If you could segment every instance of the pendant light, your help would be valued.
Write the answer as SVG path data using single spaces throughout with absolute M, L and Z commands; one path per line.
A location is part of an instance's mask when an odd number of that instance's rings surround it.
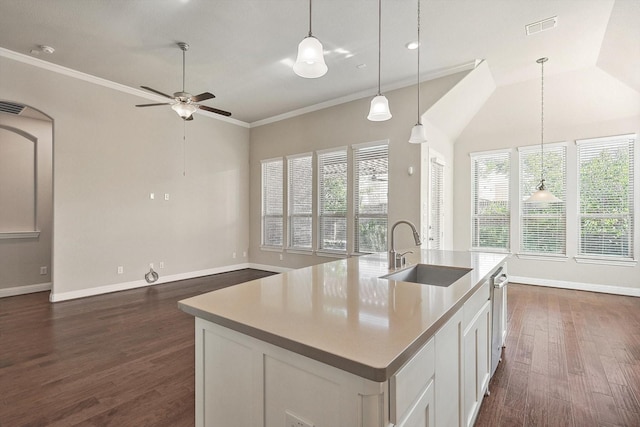
M 525 203 L 541 203 L 560 202 L 560 200 L 545 188 L 544 169 L 544 63 L 548 61 L 548 58 L 544 57 L 539 59 L 535 62 L 541 64 L 541 144 L 541 178 L 536 190 L 527 200 L 526 198 Z
M 381 0 L 378 0 L 379 6 L 378 14 L 379 20 L 379 29 L 378 52 L 378 91 L 376 96 L 372 99 L 369 113 L 367 119 L 371 121 L 384 121 L 390 119 L 392 116 L 390 112 L 387 98 L 381 94 L 380 86 L 381 82 L 380 72 L 381 68 Z
M 420 99 L 420 44 L 421 46 L 420 37 L 420 0 L 418 0 L 417 15 L 417 53 L 418 57 L 417 62 L 417 122 L 411 130 L 411 134 L 409 139 L 409 143 L 418 144 L 427 142 L 424 128 L 421 122 Z
M 299 76 L 306 78 L 317 78 L 322 76 L 327 73 L 328 68 L 324 60 L 323 51 L 323 47 L 320 41 L 312 35 L 311 26 L 311 0 L 309 0 L 309 31 L 308 36 L 301 41 L 298 46 L 298 52 L 296 61 L 293 67 L 293 71 Z

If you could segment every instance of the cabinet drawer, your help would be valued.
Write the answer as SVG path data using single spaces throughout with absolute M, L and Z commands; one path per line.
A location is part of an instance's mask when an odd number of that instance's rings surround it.
M 434 338 L 431 338 L 418 352 L 415 356 L 406 363 L 390 380 L 390 410 L 391 422 L 395 424 L 404 417 L 405 413 L 410 409 L 432 378 L 435 371 L 435 357 Z
M 465 303 L 463 307 L 463 330 L 465 330 L 476 315 L 482 308 L 483 306 L 490 297 L 490 280 L 487 280 Z

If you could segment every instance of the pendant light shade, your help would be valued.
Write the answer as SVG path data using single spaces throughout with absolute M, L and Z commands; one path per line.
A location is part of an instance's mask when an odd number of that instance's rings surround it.
M 180 102 L 173 104 L 171 107 L 180 117 L 186 120 L 187 119 L 195 112 L 197 108 L 193 105 L 188 103 Z
M 525 200 L 525 203 L 546 203 L 561 202 L 561 200 L 555 196 L 545 188 L 544 169 L 544 63 L 548 61 L 548 58 L 544 57 L 539 59 L 535 62 L 541 64 L 541 143 L 540 141 L 541 149 L 541 178 L 536 190 L 530 197 Z
M 379 94 L 372 99 L 369 113 L 367 119 L 371 121 L 384 121 L 390 119 L 392 116 L 390 112 L 388 101 L 386 97 Z
M 329 70 L 324 60 L 324 56 L 323 47 L 320 41 L 312 35 L 311 26 L 311 0 L 309 0 L 309 35 L 301 41 L 298 46 L 298 50 L 296 62 L 293 66 L 293 71 L 299 76 L 306 78 L 317 78 L 323 76 Z
M 298 75 L 305 78 L 317 78 L 322 76 L 327 73 L 328 68 L 324 61 L 323 52 L 323 47 L 320 41 L 316 38 L 312 36 L 308 36 L 299 43 L 298 48 L 297 60 L 293 66 L 293 71 Z
M 411 131 L 411 135 L 408 143 L 419 144 L 427 142 L 426 136 L 425 134 L 425 130 L 422 124 L 418 123 L 418 124 L 414 125 Z
M 420 37 L 420 0 L 418 0 L 417 11 L 417 82 L 416 86 L 417 94 L 417 121 L 411 131 L 411 135 L 408 142 L 414 144 L 419 144 L 427 142 L 425 130 L 421 123 L 420 98 L 420 44 L 421 46 Z
M 383 121 L 388 120 L 392 117 L 387 98 L 381 94 L 380 87 L 380 83 L 381 79 L 380 75 L 381 63 L 380 58 L 381 60 L 381 0 L 378 0 L 379 8 L 379 29 L 378 52 L 379 56 L 378 79 L 378 91 L 376 96 L 372 99 L 369 113 L 367 119 L 371 121 Z

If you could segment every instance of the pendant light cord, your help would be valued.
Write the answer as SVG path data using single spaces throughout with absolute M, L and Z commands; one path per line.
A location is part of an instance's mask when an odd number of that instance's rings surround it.
M 312 37 L 312 0 L 309 0 L 309 32 L 308 36 L 311 37 Z
M 381 94 L 381 88 L 380 90 L 381 82 L 381 29 L 381 0 L 378 1 L 379 5 L 379 26 L 378 37 L 379 41 L 378 58 L 379 65 L 378 70 L 378 94 L 376 95 L 380 96 Z
M 541 181 L 540 183 L 541 189 L 544 189 L 544 63 L 546 62 L 546 58 L 541 61 Z
M 182 47 L 183 57 L 183 79 L 182 84 L 183 82 L 182 89 L 183 89 L 182 92 L 185 92 L 185 54 L 186 50 L 183 48 Z
M 420 121 L 420 44 L 421 46 L 420 37 L 420 0 L 418 0 L 417 15 L 417 35 L 418 41 L 417 39 L 418 44 L 417 49 L 418 58 L 417 63 L 417 108 L 418 106 L 417 115 L 417 125 L 421 124 Z

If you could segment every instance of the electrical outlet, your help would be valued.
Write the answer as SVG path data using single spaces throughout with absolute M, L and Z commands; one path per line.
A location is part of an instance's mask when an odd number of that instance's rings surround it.
M 48 270 L 49 269 L 45 266 L 41 266 L 40 269 L 40 275 L 46 275 Z
M 245 257 L 246 259 L 247 255 L 247 251 L 243 251 L 243 257 Z
M 236 260 L 236 252 L 233 252 L 232 256 L 234 260 L 235 258 Z
M 155 195 L 154 193 L 150 193 L 150 199 L 153 200 L 155 199 Z
M 164 263 L 165 262 L 161 261 L 159 263 L 159 268 L 162 269 L 164 268 Z
M 149 266 L 152 270 L 154 267 L 154 263 L 149 263 Z
M 314 427 L 313 423 L 304 420 L 293 414 L 288 411 L 285 411 L 285 426 L 288 427 Z
M 118 266 L 117 269 L 117 273 L 119 274 L 123 274 L 124 270 L 123 266 Z
M 283 254 L 280 254 L 279 257 L 279 258 L 282 262 L 283 258 Z
M 170 200 L 170 196 L 169 193 L 165 193 L 164 196 L 164 200 L 166 201 Z

